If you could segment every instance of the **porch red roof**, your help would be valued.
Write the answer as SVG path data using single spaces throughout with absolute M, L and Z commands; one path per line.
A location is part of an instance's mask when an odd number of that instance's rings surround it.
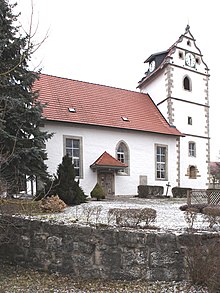
M 143 131 L 179 136 L 182 134 L 174 127 L 171 127 L 162 115 L 152 100 L 149 95 L 137 92 L 79 81 L 42 74 L 41 73 L 40 79 L 35 82 L 34 86 L 34 90 L 39 90 L 39 100 L 44 104 L 48 104 L 44 111 L 44 116 L 47 120 L 67 122 L 78 123 L 83 124 L 118 128 Z
M 105 151 L 91 166 L 91 168 L 102 167 L 125 168 L 129 165 L 127 165 L 125 164 L 116 159 L 108 153 Z

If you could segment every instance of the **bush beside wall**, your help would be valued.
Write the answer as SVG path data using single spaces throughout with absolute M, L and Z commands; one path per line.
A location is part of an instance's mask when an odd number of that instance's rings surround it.
M 124 227 L 131 227 L 136 228 L 141 226 L 143 228 L 150 227 L 156 220 L 156 210 L 155 210 L 151 208 L 141 208 L 143 209 L 135 208 L 131 208 L 127 209 L 123 208 L 112 208 L 114 209 L 109 209 L 108 214 L 108 218 L 115 218 L 115 222 L 117 226 Z

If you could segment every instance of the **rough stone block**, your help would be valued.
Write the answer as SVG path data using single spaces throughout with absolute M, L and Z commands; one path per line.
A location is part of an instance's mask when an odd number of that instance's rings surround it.
M 62 239 L 61 237 L 51 236 L 47 238 L 47 249 L 50 250 L 55 250 L 55 251 L 62 246 Z

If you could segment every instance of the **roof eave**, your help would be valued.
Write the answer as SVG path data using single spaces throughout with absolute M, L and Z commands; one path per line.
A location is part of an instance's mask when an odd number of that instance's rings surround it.
M 100 170 L 101 169 L 115 170 L 119 170 L 124 169 L 129 166 L 125 165 L 126 166 L 117 166 L 109 165 L 105 165 L 93 164 L 89 166 L 91 167 L 90 168 L 95 170 L 98 169 Z
M 80 122 L 68 121 L 61 120 L 49 119 L 46 118 L 42 121 L 46 122 L 49 121 L 47 122 L 61 123 L 74 124 L 86 126 L 101 127 L 114 129 L 118 129 L 127 131 L 128 130 L 132 131 L 136 131 L 148 133 L 155 134 L 168 135 L 180 137 L 180 136 L 184 136 L 182 133 L 177 130 L 179 132 L 177 133 L 168 133 L 156 131 L 140 129 L 128 128 L 113 126 L 104 125 L 98 124 L 92 124 Z M 173 128 L 175 128 L 174 126 Z

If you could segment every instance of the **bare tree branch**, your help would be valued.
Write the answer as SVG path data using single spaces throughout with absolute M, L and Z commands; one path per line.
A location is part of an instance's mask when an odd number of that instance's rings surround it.
M 33 0 L 31 2 L 31 10 L 30 21 L 28 31 L 26 31 L 22 25 L 21 23 L 21 26 L 25 34 L 25 37 L 27 37 L 27 47 L 25 50 L 25 51 L 20 57 L 19 61 L 11 68 L 6 71 L 2 72 L 0 72 L 0 76 L 4 76 L 7 75 L 13 71 L 22 64 L 23 61 L 30 55 L 34 54 L 42 45 L 47 39 L 49 34 L 49 28 L 47 31 L 45 35 L 41 41 L 36 43 L 32 42 L 32 41 L 36 35 L 39 27 L 39 18 L 36 27 L 33 33 L 33 25 L 34 13 L 34 9 Z M 35 67 L 36 68 L 39 66 Z

